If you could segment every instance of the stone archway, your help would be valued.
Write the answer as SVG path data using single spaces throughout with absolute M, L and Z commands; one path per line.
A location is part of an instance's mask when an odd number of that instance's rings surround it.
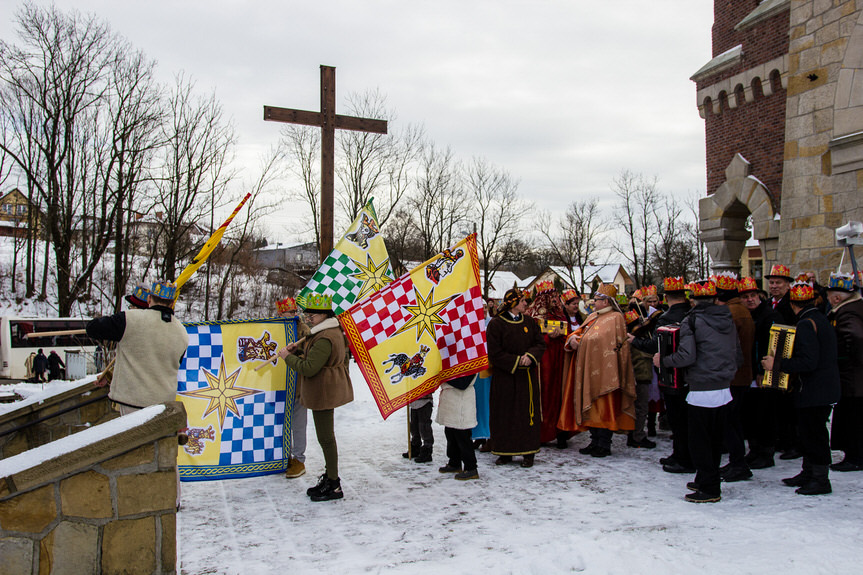
M 699 201 L 700 238 L 706 245 L 711 258 L 713 272 L 730 271 L 740 273 L 740 259 L 747 240 L 752 236 L 759 241 L 766 269 L 768 262 L 775 261 L 779 235 L 779 222 L 775 217 L 770 195 L 762 183 L 753 176 L 749 175 L 750 165 L 740 154 L 735 154 L 725 172 L 726 180 L 715 192 Z M 751 213 L 752 219 L 752 234 L 745 228 L 746 220 Z

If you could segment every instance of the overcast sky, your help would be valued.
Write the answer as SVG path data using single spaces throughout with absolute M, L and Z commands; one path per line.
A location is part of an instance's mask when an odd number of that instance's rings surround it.
M 450 146 L 457 158 L 485 157 L 520 181 L 520 193 L 542 209 L 562 209 L 575 198 L 598 195 L 611 207 L 610 182 L 623 169 L 658 177 L 662 191 L 680 196 L 705 190 L 704 124 L 697 114 L 694 83 L 688 78 L 709 60 L 713 2 L 705 0 L 506 1 L 437 0 L 433 2 L 409 0 L 207 1 L 56 0 L 57 7 L 96 14 L 158 63 L 159 78 L 167 82 L 180 70 L 194 77 L 202 93 L 214 90 L 236 125 L 239 140 L 238 157 L 254 169 L 256 156 L 278 140 L 280 125 L 261 120 L 264 104 L 319 111 L 319 65 L 336 66 L 337 113 L 345 113 L 346 95 L 378 89 L 398 115 L 397 124 L 423 124 L 431 140 L 441 147 Z M 290 205 L 270 223 L 270 240 L 299 241 L 290 228 Z M 0 35 L 13 42 L 13 16 L 19 4 L 10 0 L 0 6 Z

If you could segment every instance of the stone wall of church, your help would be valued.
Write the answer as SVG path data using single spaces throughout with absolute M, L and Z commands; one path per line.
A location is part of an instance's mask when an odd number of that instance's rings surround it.
M 835 121 L 837 89 L 852 35 L 862 14 L 856 0 L 793 0 L 791 4 L 784 161 L 782 189 L 780 234 L 777 261 L 790 265 L 793 273 L 811 270 L 816 271 L 822 283 L 839 262 L 842 250 L 835 245 L 834 229 L 858 214 L 858 190 L 863 180 L 863 170 L 851 170 L 835 173 L 831 159 L 831 142 L 837 137 Z

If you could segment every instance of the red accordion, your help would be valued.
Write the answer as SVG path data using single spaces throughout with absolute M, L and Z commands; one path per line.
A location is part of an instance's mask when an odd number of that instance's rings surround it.
M 680 338 L 680 326 L 661 326 L 656 329 L 660 359 L 658 383 L 661 387 L 678 390 L 685 387 L 682 370 L 678 368 L 664 366 L 662 360 L 676 351 L 678 347 Z

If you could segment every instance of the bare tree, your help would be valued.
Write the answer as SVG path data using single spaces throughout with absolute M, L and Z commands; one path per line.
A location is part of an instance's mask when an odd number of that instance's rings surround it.
M 587 267 L 601 253 L 601 240 L 608 226 L 600 211 L 598 198 L 593 197 L 583 200 L 577 200 L 570 203 L 565 213 L 555 221 L 552 215 L 548 212 L 541 214 L 538 223 L 539 231 L 546 241 L 546 249 L 553 255 L 555 260 L 567 270 L 567 275 L 572 285 L 582 292 L 585 288 L 584 280 Z M 580 271 L 576 277 L 575 270 Z
M 297 126 L 285 126 L 281 132 L 280 147 L 287 162 L 289 171 L 297 177 L 302 187 L 301 191 L 294 190 L 286 192 L 286 201 L 299 201 L 308 207 L 311 217 L 306 220 L 311 222 L 312 229 L 302 231 L 313 231 L 316 244 L 320 252 L 321 239 L 320 202 L 320 130 L 316 128 Z
M 667 197 L 664 203 L 664 211 L 657 233 L 657 240 L 650 250 L 651 262 L 651 269 L 654 276 L 659 278 L 680 276 L 687 280 L 691 280 L 695 270 L 697 255 L 697 249 L 690 235 L 688 228 L 689 224 L 683 216 L 683 206 Z
M 85 291 L 95 268 L 113 237 L 115 217 L 120 208 L 115 181 L 118 159 L 113 144 L 120 128 L 109 104 L 121 95 L 112 88 L 112 80 L 122 73 L 122 64 L 129 56 L 128 47 L 106 24 L 73 11 L 65 14 L 52 7 L 46 8 L 25 4 L 16 16 L 20 46 L 0 41 L 0 112 L 5 129 L 0 149 L 10 157 L 28 185 L 29 197 L 45 210 L 39 219 L 53 249 L 54 262 L 50 269 L 56 277 L 58 313 L 69 316 L 74 301 Z M 46 242 L 45 266 L 42 272 L 42 297 L 46 297 L 48 262 Z M 124 95 L 138 93 L 139 85 L 127 83 Z
M 478 254 L 483 273 L 485 289 L 484 297 L 488 297 L 488 290 L 495 272 L 507 265 L 520 263 L 524 256 L 522 241 L 523 232 L 521 223 L 531 214 L 532 206 L 517 195 L 518 183 L 505 170 L 494 167 L 486 159 L 475 157 L 466 168 L 465 183 L 476 218 Z
M 393 127 L 396 116 L 395 111 L 387 107 L 386 96 L 375 90 L 359 94 L 349 94 L 347 105 L 350 115 L 373 118 L 387 118 L 391 133 L 384 134 L 347 130 L 339 131 L 337 138 L 341 157 L 336 169 L 336 176 L 342 187 L 337 196 L 342 213 L 347 222 L 352 222 L 371 197 L 375 197 L 375 208 L 379 225 L 383 227 L 397 208 L 408 189 L 410 181 L 410 168 L 420 152 L 424 134 L 423 127 L 410 125 L 402 129 Z
M 698 202 L 701 197 L 701 193 L 697 192 L 690 192 L 685 201 L 688 217 L 688 221 L 684 229 L 686 235 L 694 245 L 696 257 L 695 258 L 694 269 L 697 279 L 708 277 L 711 265 L 709 253 L 706 245 L 701 239 L 699 231 L 699 213 Z
M 416 228 L 420 237 L 421 249 L 420 257 L 424 260 L 452 245 L 458 236 L 467 233 L 469 198 L 462 185 L 457 164 L 450 149 L 440 150 L 432 144 L 426 144 L 421 159 L 415 194 L 409 202 L 413 224 Z
M 199 246 L 190 239 L 198 222 L 210 220 L 210 234 L 213 230 L 212 214 L 225 204 L 225 189 L 234 176 L 230 163 L 235 137 L 233 126 L 224 119 L 221 105 L 212 93 L 206 97 L 195 96 L 194 83 L 179 75 L 168 99 L 168 119 L 164 125 L 163 172 L 156 185 L 158 197 L 157 207 L 162 213 L 163 258 L 159 270 L 164 279 L 175 280 L 179 263 L 190 255 Z
M 650 249 L 656 238 L 659 221 L 658 217 L 659 205 L 662 196 L 657 187 L 658 180 L 655 176 L 651 181 L 640 174 L 635 174 L 628 170 L 624 170 L 613 180 L 612 191 L 618 199 L 613 218 L 624 234 L 623 240 L 615 242 L 614 249 L 624 257 L 633 270 L 633 278 L 637 285 L 644 285 L 650 282 L 648 263 L 650 256 Z

